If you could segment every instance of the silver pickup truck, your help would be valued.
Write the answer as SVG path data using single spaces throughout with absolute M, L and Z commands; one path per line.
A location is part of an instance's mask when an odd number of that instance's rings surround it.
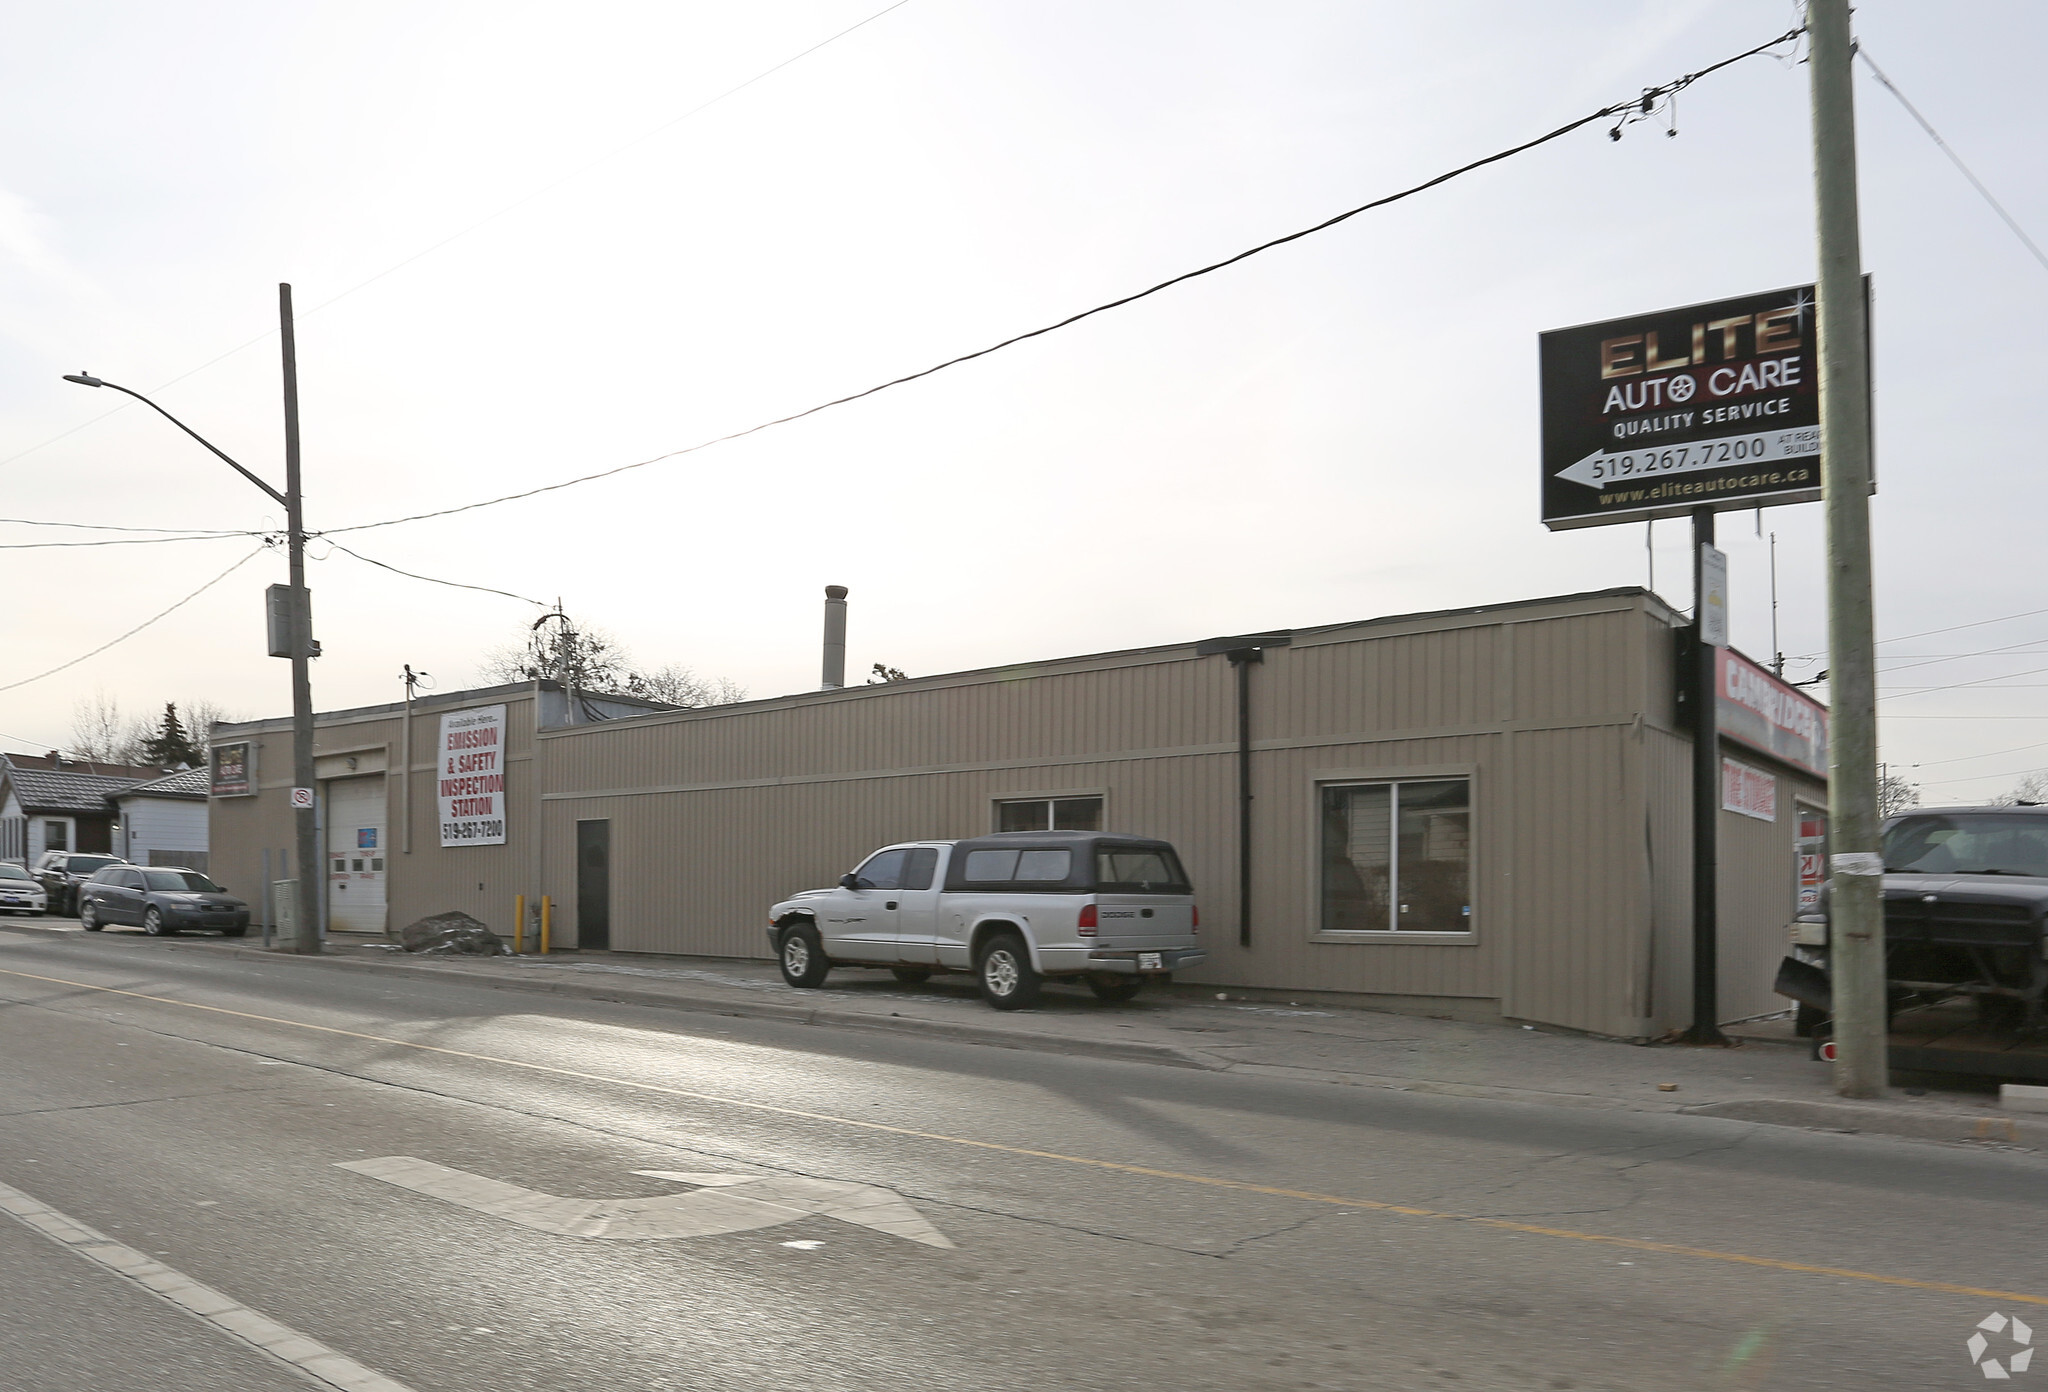
M 1199 916 L 1191 887 L 1172 845 L 1155 839 L 1095 832 L 1012 832 L 961 840 L 908 841 L 877 850 L 832 888 L 804 891 L 771 908 L 769 933 L 785 979 L 794 988 L 816 988 L 834 965 L 887 968 L 906 984 L 925 981 L 935 972 L 974 972 L 987 1004 L 1005 1010 L 1029 1007 L 1046 979 L 1082 980 L 1104 1001 L 1129 1001 L 1147 979 L 1161 980 L 1207 959 L 1198 942 Z

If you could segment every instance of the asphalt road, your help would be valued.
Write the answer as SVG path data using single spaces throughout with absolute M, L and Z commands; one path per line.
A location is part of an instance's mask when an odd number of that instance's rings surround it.
M 112 935 L 77 940 L 0 932 L 0 1183 L 414 1392 L 694 1389 L 1519 1389 L 1928 1388 L 1983 1386 L 1964 1341 L 1996 1310 L 2048 1329 L 2048 1163 L 2034 1153 L 1821 1134 L 1696 1117 L 1558 1108 L 1267 1080 L 495 991 Z M 306 1376 L 44 1234 L 0 1216 L 0 1389 L 169 1390 L 305 1387 Z M 543 1229 L 578 1202 L 694 1194 L 706 1175 L 753 1179 L 758 1194 L 791 1177 L 872 1185 L 902 1194 L 954 1246 L 936 1247 L 822 1214 L 758 1209 L 765 1227 L 625 1241 Z M 536 1192 L 520 1221 L 340 1166 L 400 1155 Z

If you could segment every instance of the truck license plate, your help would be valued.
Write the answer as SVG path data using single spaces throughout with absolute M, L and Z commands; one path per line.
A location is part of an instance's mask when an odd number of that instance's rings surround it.
M 1140 970 L 1158 970 L 1163 968 L 1163 955 L 1158 952 L 1140 952 L 1138 956 L 1138 966 Z

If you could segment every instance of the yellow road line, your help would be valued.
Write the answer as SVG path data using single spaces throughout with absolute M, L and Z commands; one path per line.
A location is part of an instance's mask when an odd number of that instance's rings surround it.
M 1011 1155 L 1257 1195 L 1414 1217 L 1446 1220 L 1501 1230 L 1800 1274 L 1826 1276 L 1879 1285 L 2048 1306 L 2048 1297 L 1763 1257 L 1690 1246 L 1483 1217 L 1064 1154 L 741 1099 L 270 1016 L 26 972 L 0 969 L 0 975 L 93 991 L 175 1007 L 458 1058 L 759 1112 Z

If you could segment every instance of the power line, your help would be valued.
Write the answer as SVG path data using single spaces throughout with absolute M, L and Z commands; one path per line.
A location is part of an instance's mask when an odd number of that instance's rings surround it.
M 1364 213 L 1397 203 L 1474 171 L 1542 146 L 1590 125 L 1620 115 L 1625 121 L 1651 113 L 1658 101 L 1669 98 L 1707 75 L 1797 38 L 1804 30 L 1802 26 L 1743 52 L 1655 88 L 1625 102 L 1607 106 L 1536 137 L 1445 172 L 1416 185 L 1347 210 L 1308 227 L 1275 238 L 1137 291 L 919 370 L 817 405 L 657 456 L 559 482 L 485 500 L 382 521 L 328 529 L 326 536 L 436 518 L 502 504 L 604 479 L 737 440 L 902 386 L 1147 298 L 1175 286 L 1221 270 L 1262 253 L 1328 229 Z M 1619 138 L 1620 124 L 1610 133 Z
M 2048 741 L 1975 755 L 1961 756 L 1938 760 L 1927 760 L 1913 765 L 1913 767 L 1925 767 L 1937 766 L 1981 758 L 1988 758 L 2042 748 L 2048 748 Z
M 330 537 L 329 543 L 334 549 L 366 563 L 409 578 L 435 584 L 478 591 L 510 598 L 545 609 L 550 607 L 545 602 L 489 587 L 435 578 L 411 572 L 365 556 L 337 542 L 333 542 Z
M 2048 270 L 2048 257 L 2013 217 L 1888 76 L 1882 71 L 1859 42 L 1856 49 L 1857 54 L 1878 80 L 1898 101 L 1976 190 L 2043 267 Z
M 491 222 L 628 151 L 656 135 L 700 113 L 901 7 L 910 0 L 896 0 L 884 8 L 708 99 L 503 206 L 472 223 L 303 311 L 302 317 L 313 314 L 460 239 Z M 274 327 L 155 387 L 157 393 L 276 335 Z M 130 403 L 124 402 L 111 410 L 89 419 L 34 446 L 0 460 L 1 468 L 129 408 Z
M 1879 645 L 1883 645 L 1907 641 L 1918 638 L 1953 632 L 2048 614 L 2048 609 L 2039 609 L 2002 617 L 1977 621 L 1878 640 Z M 1826 653 L 1809 653 L 1787 660 L 1800 661 L 1810 661 L 1825 657 Z
M 214 529 L 146 527 L 21 518 L 0 518 L 0 524 L 136 533 L 236 536 L 245 535 L 259 535 L 259 532 Z
M 1934 692 L 1982 686 L 2001 681 L 2048 672 L 2048 667 L 2017 673 L 2007 674 L 1967 682 L 1913 689 L 1909 692 L 1902 692 L 1897 694 L 1926 694 Z M 1879 697 L 1880 701 L 1896 697 Z
M 2028 655 L 2014 650 L 2032 648 L 2042 640 L 2034 639 L 2007 645 L 2001 647 L 1947 657 L 1928 657 L 1923 660 L 1908 662 L 1901 666 L 1887 668 L 1881 675 L 1888 677 L 1904 671 L 1928 665 L 1939 665 L 1952 661 L 1999 655 L 2021 656 Z
M 1973 782 L 2022 776 L 2037 771 L 2033 769 L 2020 769 L 1996 774 L 1961 777 L 1921 782 L 1915 786 L 1933 787 L 1948 786 L 1963 782 Z
M 191 601 L 267 550 L 268 546 L 259 546 L 197 589 L 145 621 L 117 637 L 82 655 L 35 675 L 0 686 L 0 692 L 12 690 L 35 682 L 77 665 L 113 647 L 149 627 Z
M 109 538 L 94 540 L 37 542 L 29 543 L 0 543 L 0 550 L 51 549 L 158 544 L 188 541 L 216 541 L 238 537 L 266 536 L 270 534 L 253 532 L 205 533 L 172 536 Z

